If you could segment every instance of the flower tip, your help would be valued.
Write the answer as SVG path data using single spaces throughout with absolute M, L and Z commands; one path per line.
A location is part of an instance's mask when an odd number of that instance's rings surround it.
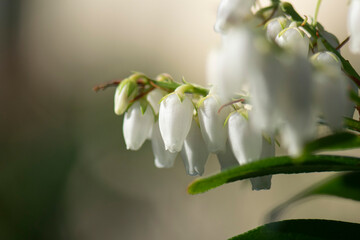
M 270 174 L 269 176 L 265 176 L 253 178 L 250 179 L 252 185 L 252 189 L 253 191 L 268 190 L 271 188 L 271 180 L 272 176 Z

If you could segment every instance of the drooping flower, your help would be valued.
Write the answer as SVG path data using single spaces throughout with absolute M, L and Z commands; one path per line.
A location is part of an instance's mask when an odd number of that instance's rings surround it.
M 282 31 L 276 36 L 275 41 L 278 45 L 293 53 L 299 54 L 303 56 L 308 56 L 309 48 L 309 42 L 310 44 L 309 38 L 303 30 L 297 27 L 295 22 L 290 24 L 290 26 Z
M 227 134 L 227 128 L 224 124 L 226 118 L 230 112 L 228 108 L 224 108 L 219 112 L 221 105 L 219 98 L 217 98 L 215 94 L 210 94 L 201 101 L 198 107 L 198 113 L 201 131 L 203 137 L 206 144 L 208 148 L 209 152 L 216 153 L 220 152 L 225 151 L 228 132 Z
M 254 130 L 250 124 L 249 120 L 244 117 L 241 113 L 235 112 L 230 116 L 228 121 L 229 139 L 232 150 L 234 154 L 240 165 L 242 165 L 265 158 L 269 157 L 274 156 L 275 152 L 275 147 L 273 143 L 269 144 L 259 132 Z M 271 176 L 263 176 L 261 177 L 252 178 L 251 181 L 253 190 L 269 189 L 271 185 Z
M 154 90 L 150 92 L 147 96 L 147 100 L 151 105 L 156 115 L 157 114 L 159 113 L 160 104 L 160 100 L 167 94 L 164 90 L 158 89 L 154 89 Z
M 217 153 L 217 157 L 220 165 L 221 171 L 223 171 L 240 165 L 236 158 L 231 148 L 229 141 L 227 141 L 226 146 L 226 150 L 223 152 L 221 152 Z
M 339 130 L 343 128 L 343 117 L 354 111 L 354 107 L 347 95 L 347 91 L 348 87 L 346 77 L 341 70 L 341 63 L 337 56 L 330 52 L 322 52 L 314 55 L 311 60 L 317 70 L 314 72 L 315 90 L 315 102 L 317 107 L 317 111 L 323 116 L 329 127 L 335 130 Z
M 282 123 L 280 132 L 283 141 L 283 145 L 287 147 L 290 154 L 294 156 L 299 155 L 301 152 L 305 143 L 313 138 L 316 130 L 316 118 L 313 105 L 314 101 L 314 84 L 311 65 L 307 59 L 300 56 L 295 56 L 289 55 L 282 59 L 282 60 L 285 65 L 284 71 L 286 71 L 287 76 L 287 80 L 282 82 L 281 88 L 282 89 L 277 96 L 276 104 L 278 111 L 278 116 Z
M 229 140 L 234 154 L 240 165 L 242 165 L 260 158 L 262 145 L 262 136 L 259 132 L 254 130 L 250 125 L 248 120 L 239 112 L 232 113 L 227 122 L 228 126 Z
M 205 164 L 207 160 L 209 153 L 206 145 L 204 141 L 199 127 L 195 120 L 193 120 L 190 131 L 187 136 L 184 142 L 183 148 L 180 153 L 182 158 L 188 175 L 193 176 L 202 175 L 204 171 Z
M 223 32 L 227 30 L 230 26 L 238 25 L 240 23 L 251 14 L 251 8 L 255 1 L 253 0 L 222 0 L 218 8 L 217 17 L 216 22 L 214 28 L 216 32 Z
M 154 156 L 154 162 L 156 167 L 161 168 L 169 168 L 173 166 L 178 153 L 172 153 L 166 150 L 165 151 L 165 147 L 163 139 L 162 139 L 159 127 L 159 122 L 157 121 L 153 126 L 151 142 L 152 144 L 152 148 Z
M 189 132 L 191 125 L 194 107 L 189 97 L 185 95 L 181 97 L 176 93 L 172 93 L 165 97 L 162 101 L 160 105 L 159 116 L 159 124 L 161 135 L 164 141 L 165 149 L 171 152 L 180 152 L 182 148 L 185 139 Z
M 268 38 L 269 39 L 275 41 L 276 38 L 279 33 L 289 26 L 289 22 L 287 18 L 280 16 L 281 17 L 274 18 L 267 22 L 266 27 L 266 34 Z
M 146 107 L 146 110 L 142 107 L 139 101 L 137 101 L 131 106 L 125 114 L 123 122 L 123 133 L 125 142 L 128 149 L 133 150 L 138 150 L 143 144 L 150 134 L 152 127 L 154 123 L 154 116 L 152 111 L 150 107 Z
M 218 78 L 214 84 L 217 88 L 218 93 L 221 99 L 226 101 L 239 94 L 242 95 L 246 95 L 248 88 L 248 75 L 249 69 L 256 67 L 257 56 L 257 52 L 254 45 L 255 39 L 254 33 L 246 27 L 231 28 L 222 38 L 222 43 L 217 55 L 218 59 L 217 61 L 219 74 L 217 74 Z
M 272 175 L 268 175 L 264 176 L 252 178 L 250 180 L 252 184 L 252 189 L 255 190 L 261 190 L 270 189 L 271 187 L 271 181 Z M 263 137 L 262 140 L 262 148 L 261 152 L 260 159 L 263 159 L 273 157 L 275 156 L 275 147 L 274 140 L 270 140 L 272 141 L 270 142 Z
M 124 80 L 120 83 L 116 89 L 115 95 L 114 98 L 114 110 L 115 114 L 120 115 L 122 115 L 126 110 L 130 104 L 131 100 L 133 100 L 136 95 L 138 91 L 138 88 L 135 80 L 131 78 L 129 78 Z
M 350 50 L 354 53 L 360 54 L 360 4 L 360 0 L 352 0 L 349 7 L 348 16 L 348 23 L 347 21 L 348 27 L 348 31 L 351 36 L 350 39 Z
M 250 120 L 253 126 L 256 126 L 255 130 L 259 130 L 260 132 L 265 131 L 269 133 L 274 133 L 279 126 L 280 121 L 279 116 L 279 111 L 277 103 L 279 96 L 283 90 L 284 81 L 288 81 L 288 77 L 289 77 L 284 69 L 285 67 L 282 63 L 280 58 L 273 53 L 264 53 L 258 62 L 257 68 L 251 71 L 249 79 L 251 94 L 251 103 L 253 107 L 252 114 L 253 116 Z

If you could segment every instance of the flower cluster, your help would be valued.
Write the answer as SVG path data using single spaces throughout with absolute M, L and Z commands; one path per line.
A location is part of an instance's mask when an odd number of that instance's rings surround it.
M 326 31 L 323 26 L 314 19 L 310 24 L 299 16 L 289 3 L 283 3 L 276 1 L 269 7 L 257 9 L 253 0 L 221 0 L 214 29 L 221 35 L 221 44 L 209 54 L 207 66 L 207 78 L 210 90 L 184 81 L 180 83 L 176 82 L 168 74 L 161 74 L 156 79 L 152 79 L 141 73 L 136 73 L 118 83 L 115 95 L 115 113 L 119 115 L 124 113 L 123 132 L 127 149 L 138 150 L 147 139 L 151 140 L 156 166 L 160 168 L 168 168 L 173 166 L 175 159 L 179 153 L 184 163 L 187 174 L 194 176 L 203 174 L 205 164 L 210 153 L 216 154 L 222 170 L 275 156 L 275 143 L 280 142 L 293 157 L 301 155 L 305 144 L 315 138 L 318 124 L 326 124 L 333 132 L 342 131 L 344 117 L 353 117 L 354 105 L 348 97 L 350 91 L 357 92 L 358 74 L 340 54 L 341 45 L 334 35 Z M 352 0 L 349 10 L 349 30 L 352 35 L 351 48 L 355 52 L 360 52 L 360 22 L 359 18 L 360 0 Z M 250 179 L 254 190 L 269 189 L 271 184 L 271 175 Z

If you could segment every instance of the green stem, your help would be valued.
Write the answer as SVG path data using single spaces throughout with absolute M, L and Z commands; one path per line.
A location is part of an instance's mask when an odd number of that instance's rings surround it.
M 343 70 L 357 85 L 360 89 L 360 76 L 352 66 L 349 61 L 344 58 L 335 48 L 331 46 L 327 40 L 315 29 L 317 28 L 311 25 L 307 23 L 303 26 L 305 30 L 309 32 L 314 39 L 321 39 L 322 42 L 327 50 L 334 53 L 339 58 L 342 63 L 343 67 Z M 281 8 L 282 10 L 285 14 L 290 16 L 294 21 L 303 22 L 304 20 L 296 11 L 291 4 L 287 2 L 283 2 L 282 4 L 281 2 Z
M 317 21 L 317 19 L 320 7 L 322 0 L 318 0 L 317 3 L 315 11 L 314 20 L 314 25 L 316 25 Z
M 155 85 L 160 87 L 163 88 L 173 91 L 179 87 L 183 87 L 185 89 L 182 89 L 184 93 L 189 93 L 198 94 L 204 96 L 208 95 L 209 91 L 209 90 L 196 85 L 190 84 L 182 84 L 172 81 L 159 81 L 151 79 L 147 79 L 150 81 Z

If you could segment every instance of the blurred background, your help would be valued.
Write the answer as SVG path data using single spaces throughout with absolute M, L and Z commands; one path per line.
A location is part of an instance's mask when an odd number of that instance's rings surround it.
M 165 71 L 179 80 L 183 75 L 189 82 L 204 83 L 206 55 L 217 43 L 220 37 L 212 31 L 219 0 L 65 0 L 59 1 L 37 0 L 0 0 L 0 223 L 0 239 L 65 239 L 69 240 L 116 239 L 225 239 L 263 224 L 265 215 L 274 207 L 308 186 L 326 177 L 329 173 L 273 176 L 273 188 L 269 191 L 253 192 L 247 181 L 230 184 L 201 195 L 191 196 L 186 193 L 187 185 L 195 178 L 186 176 L 182 162 L 178 159 L 173 169 L 155 169 L 149 141 L 138 152 L 126 151 L 122 135 L 122 118 L 113 113 L 113 88 L 97 94 L 92 91 L 93 85 L 128 76 L 132 70 L 141 71 L 152 77 Z M 308 202 L 303 202 L 284 214 L 282 218 L 321 218 L 360 222 L 360 206 L 353 201 L 328 197 L 320 197 Z M 323 1 L 319 16 L 319 20 L 327 30 L 336 34 L 341 41 L 347 37 L 346 24 L 347 3 L 335 0 Z M 302 14 L 313 15 L 316 1 L 310 0 L 294 1 L 295 6 Z M 213 155 L 207 163 L 205 175 L 219 172 L 219 166 Z M 345 45 L 343 53 L 353 64 L 360 71 L 360 57 L 351 55 Z M 347 152 L 343 154 L 356 154 L 360 156 L 360 152 Z

